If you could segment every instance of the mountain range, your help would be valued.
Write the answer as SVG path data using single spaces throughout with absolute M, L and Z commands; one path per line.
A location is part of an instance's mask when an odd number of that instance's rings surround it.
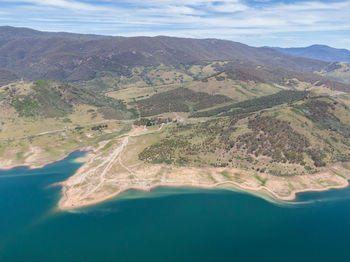
M 172 66 L 195 64 L 201 64 L 214 61 L 234 61 L 238 65 L 242 61 L 259 65 L 260 64 L 301 72 L 310 72 L 319 71 L 327 66 L 327 62 L 306 58 L 299 58 L 283 54 L 271 48 L 257 48 L 231 41 L 212 39 L 200 39 L 178 38 L 161 36 L 155 37 L 107 37 L 101 36 L 43 32 L 24 28 L 0 27 L 0 68 L 5 68 L 22 78 L 29 80 L 35 80 L 43 78 L 62 81 L 77 81 L 93 79 L 99 74 L 105 72 L 111 72 L 117 75 L 130 75 L 132 67 L 141 66 L 157 66 L 161 64 Z
M 316 59 L 323 61 L 331 62 L 335 62 L 350 63 L 350 51 L 346 49 L 340 49 L 334 48 L 324 45 L 312 45 L 307 47 L 289 48 L 284 48 L 274 47 L 274 49 L 282 53 L 293 56 L 300 57 Z

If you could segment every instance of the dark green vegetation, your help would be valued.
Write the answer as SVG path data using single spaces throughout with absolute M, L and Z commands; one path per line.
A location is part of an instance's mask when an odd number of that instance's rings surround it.
M 292 103 L 304 99 L 308 96 L 308 92 L 304 91 L 283 90 L 275 94 L 261 97 L 228 105 L 205 111 L 197 112 L 191 115 L 193 117 L 199 117 L 222 116 L 234 116 L 247 114 L 261 110 L 274 107 L 275 106 Z
M 12 104 L 17 111 L 20 117 L 31 117 L 36 116 L 39 109 L 39 107 L 37 103 L 33 101 L 28 97 L 15 97 L 12 102 Z
M 134 121 L 134 125 L 141 126 L 151 126 L 155 125 L 166 124 L 172 122 L 174 121 L 171 118 L 157 118 L 155 117 L 150 119 L 146 118 L 141 118 L 137 120 Z M 174 120 L 175 123 L 177 121 L 175 120 Z
M 285 97 L 280 94 L 252 100 L 257 102 L 244 102 L 239 104 L 246 106 L 248 114 L 234 114 L 230 116 L 209 120 L 205 122 L 193 124 L 178 124 L 168 132 L 161 141 L 152 145 L 139 154 L 140 159 L 151 163 L 185 164 L 197 166 L 203 166 L 210 165 L 218 167 L 236 167 L 246 169 L 252 169 L 259 172 L 267 172 L 277 175 L 291 175 L 315 172 L 320 168 L 338 161 L 348 161 L 350 156 L 350 140 L 348 135 L 349 127 L 344 121 L 336 117 L 332 112 L 336 110 L 347 110 L 347 115 L 350 111 L 345 105 L 335 102 L 333 98 L 325 97 L 308 97 L 308 92 L 287 92 L 289 96 L 287 105 L 265 112 L 261 111 L 260 101 L 264 101 L 268 98 L 273 99 L 265 104 L 270 105 L 280 104 L 282 100 L 286 102 Z M 279 119 L 279 115 L 288 117 L 291 122 Z M 308 119 L 312 121 L 312 127 L 307 123 Z
M 235 149 L 240 150 L 249 155 L 254 155 L 255 157 L 264 156 L 271 158 L 273 161 L 285 163 L 295 163 L 305 165 L 303 153 L 309 148 L 310 144 L 307 138 L 293 130 L 293 129 L 288 122 L 270 117 L 262 117 L 258 116 L 248 121 L 248 128 L 253 131 L 244 134 L 237 137 L 235 144 Z
M 108 128 L 108 125 L 106 124 L 101 124 L 99 125 L 94 126 L 90 129 L 93 131 L 102 131 L 104 129 Z
M 240 158 L 245 161 L 252 163 L 260 156 L 268 158 L 270 163 L 288 163 L 292 164 L 305 165 L 304 159 L 304 155 L 310 144 L 306 137 L 298 133 L 292 128 L 288 122 L 270 117 L 257 116 L 248 121 L 248 128 L 253 130 L 242 135 L 238 135 L 236 123 L 237 119 L 231 118 L 216 120 L 211 120 L 204 123 L 187 125 L 179 125 L 170 132 L 166 138 L 144 150 L 139 156 L 141 160 L 156 163 L 173 163 L 182 164 L 192 162 L 192 164 L 202 164 L 209 163 L 214 166 L 235 166 L 237 161 L 236 157 Z
M 187 112 L 194 111 L 215 106 L 215 105 L 224 103 L 232 101 L 231 99 L 225 96 L 221 95 L 210 95 L 206 93 L 200 92 L 195 92 L 189 89 L 185 88 L 178 88 L 173 90 L 156 94 L 149 98 L 137 101 L 137 106 L 140 112 L 141 116 L 145 117 L 148 116 L 156 115 L 167 112 Z
M 74 108 L 73 106 L 82 104 L 97 107 L 98 112 L 102 113 L 107 118 L 125 119 L 133 117 L 133 113 L 128 110 L 122 101 L 107 97 L 103 94 L 98 93 L 93 90 L 83 89 L 69 84 L 53 82 L 48 80 L 39 80 L 34 82 L 31 88 L 31 92 L 27 94 L 18 94 L 17 89 L 9 89 L 8 93 L 11 99 L 11 104 L 17 111 L 20 116 L 27 117 L 63 117 L 73 112 Z
M 340 134 L 348 139 L 350 136 L 350 129 L 341 122 L 338 117 L 335 116 L 332 111 L 334 111 L 336 106 L 339 103 L 336 101 L 324 101 L 315 99 L 310 99 L 307 103 L 300 105 L 294 107 L 301 112 L 308 118 L 317 124 L 319 128 L 328 130 L 333 131 Z M 344 104 L 344 106 L 348 109 Z
M 214 154 L 214 150 L 220 146 L 225 138 L 230 135 L 236 129 L 234 126 L 236 119 L 231 118 L 229 119 L 221 119 L 211 120 L 204 123 L 181 125 L 183 124 L 177 124 L 169 133 L 166 138 L 155 144 L 145 149 L 139 156 L 140 159 L 148 162 L 159 163 L 174 163 L 181 164 L 198 162 L 201 155 Z

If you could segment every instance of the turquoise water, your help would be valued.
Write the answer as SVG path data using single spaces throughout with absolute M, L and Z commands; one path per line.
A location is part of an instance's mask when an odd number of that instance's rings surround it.
M 348 249 L 350 241 L 350 189 L 332 190 L 321 193 L 307 193 L 299 195 L 297 203 L 285 205 L 275 204 L 252 195 L 224 190 L 204 190 L 188 188 L 171 189 L 167 188 L 159 188 L 149 193 L 130 191 L 115 199 L 99 205 L 70 212 L 59 212 L 54 209 L 60 195 L 60 188 L 47 186 L 71 176 L 80 165 L 71 161 L 82 153 L 74 153 L 66 159 L 41 169 L 33 170 L 18 168 L 8 171 L 0 171 L 0 261 L 10 262 L 15 261 L 137 261 L 316 261 L 350 261 L 350 255 Z

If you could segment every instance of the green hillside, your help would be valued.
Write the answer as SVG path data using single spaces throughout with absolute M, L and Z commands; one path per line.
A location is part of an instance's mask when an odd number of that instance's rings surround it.
M 297 175 L 317 172 L 321 168 L 339 161 L 350 161 L 350 126 L 347 119 L 350 115 L 350 108 L 333 97 L 321 97 L 311 96 L 307 98 L 301 91 L 299 99 L 293 99 L 282 105 L 263 112 L 258 103 L 250 102 L 257 107 L 251 107 L 243 114 L 235 114 L 230 116 L 212 119 L 202 123 L 184 124 L 176 124 L 165 134 L 163 139 L 143 150 L 139 155 L 140 160 L 152 163 L 163 163 L 179 165 L 227 167 L 232 167 L 270 173 L 278 175 Z M 281 105 L 275 95 L 260 98 L 268 105 Z
M 3 89 L 2 95 L 3 99 L 2 103 L 9 103 L 17 112 L 20 117 L 39 117 L 46 118 L 65 117 L 74 112 L 74 107 L 78 105 L 87 105 L 96 107 L 96 111 L 102 114 L 107 118 L 116 119 L 129 119 L 133 117 L 134 113 L 128 110 L 123 102 L 119 100 L 107 97 L 96 90 L 83 88 L 73 85 L 46 80 L 40 80 L 30 83 L 26 90 L 14 85 Z

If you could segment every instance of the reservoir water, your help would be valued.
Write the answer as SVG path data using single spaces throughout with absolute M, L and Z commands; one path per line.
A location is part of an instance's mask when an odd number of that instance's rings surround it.
M 187 188 L 159 188 L 147 193 L 129 191 L 118 197 L 102 204 L 69 212 L 62 212 L 55 209 L 60 196 L 60 187 L 50 187 L 50 185 L 70 177 L 81 165 L 72 161 L 82 153 L 73 153 L 67 159 L 47 166 L 41 169 L 29 170 L 25 168 L 17 168 L 6 171 L 0 171 L 0 261 L 10 262 L 21 261 L 49 262 L 58 261 L 183 261 L 285 261 L 350 261 L 349 247 L 350 241 L 350 189 L 332 190 L 325 192 L 300 194 L 296 202 L 288 204 L 275 203 L 250 194 L 220 189 L 210 190 Z

